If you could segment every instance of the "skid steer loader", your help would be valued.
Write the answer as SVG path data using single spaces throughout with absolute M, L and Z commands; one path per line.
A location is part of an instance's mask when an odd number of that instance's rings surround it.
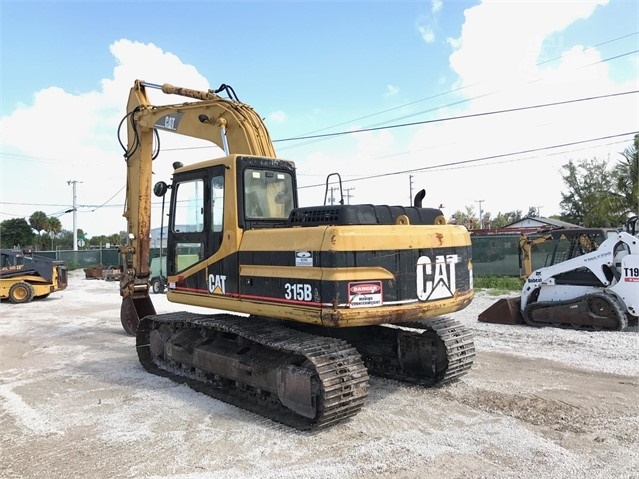
M 43 256 L 35 255 L 29 250 L 20 251 L 9 249 L 0 249 L 0 300 L 7 300 L 15 304 L 30 302 L 34 298 L 46 298 L 53 292 L 65 289 L 68 283 L 67 276 L 67 269 L 63 261 L 56 261 Z
M 628 219 L 624 230 L 607 235 L 603 229 L 598 238 L 606 237 L 595 249 L 591 249 L 598 235 L 584 235 L 585 230 L 576 229 L 569 232 L 565 230 L 552 232 L 552 240 L 556 243 L 550 265 L 534 270 L 526 279 L 520 297 L 502 298 L 481 313 L 477 319 L 481 322 L 507 324 L 525 324 L 538 327 L 542 326 L 594 330 L 623 330 L 630 324 L 636 324 L 639 316 L 639 240 L 636 234 L 637 216 Z M 564 256 L 559 254 L 561 241 L 567 235 L 571 239 Z

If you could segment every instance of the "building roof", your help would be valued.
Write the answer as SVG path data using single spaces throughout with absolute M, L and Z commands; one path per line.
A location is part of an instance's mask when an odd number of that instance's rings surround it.
M 550 218 L 540 217 L 533 217 L 527 216 L 517 221 L 505 226 L 505 228 L 515 228 L 537 226 L 549 226 L 553 228 L 582 228 L 582 226 L 559 220 Z
M 471 235 L 479 236 L 502 235 L 508 236 L 522 234 L 531 234 L 543 232 L 555 229 L 568 229 L 575 228 L 580 229 L 584 227 L 578 225 L 554 219 L 542 217 L 526 217 L 501 228 L 470 230 Z

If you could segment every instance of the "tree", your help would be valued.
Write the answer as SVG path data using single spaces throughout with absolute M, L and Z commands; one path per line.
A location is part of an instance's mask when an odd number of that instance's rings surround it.
M 24 247 L 32 244 L 34 235 L 33 230 L 27 221 L 23 218 L 16 218 L 3 221 L 0 224 L 0 245 L 5 248 L 12 248 L 16 246 Z
M 491 213 L 487 211 L 484 211 L 480 220 L 480 229 L 490 228 L 491 226 Z
M 465 226 L 468 229 L 474 229 L 475 225 L 478 225 L 478 219 L 475 217 L 474 208 L 473 206 L 465 206 L 466 211 L 464 212 L 458 210 L 452 215 L 449 222 L 452 224 L 461 225 Z
M 613 189 L 602 200 L 598 205 L 598 213 L 603 216 L 607 211 L 611 211 L 618 215 L 623 219 L 639 213 L 639 133 L 634 138 L 633 144 L 620 153 L 622 158 L 614 167 L 611 173 L 613 185 Z
M 495 229 L 504 227 L 523 218 L 521 210 L 511 211 L 512 212 L 503 213 L 499 212 L 497 216 L 493 219 L 489 211 L 482 214 L 482 228 Z M 459 210 L 454 213 L 448 221 L 449 223 L 453 224 L 466 226 L 469 229 L 480 229 L 479 219 L 475 216 L 474 207 L 472 206 L 465 206 L 465 212 Z
M 37 231 L 39 243 L 38 247 L 41 248 L 42 246 L 42 241 L 41 232 L 48 229 L 48 218 L 45 212 L 39 211 L 35 211 L 29 218 L 29 224 L 33 229 Z
M 69 230 L 62 229 L 58 235 L 58 246 L 62 249 L 68 250 L 73 249 L 73 232 Z
M 55 217 L 48 217 L 48 226 L 47 230 L 49 234 L 51 241 L 51 249 L 54 249 L 53 239 L 62 231 L 62 226 L 59 218 Z
M 499 212 L 495 218 L 491 220 L 490 224 L 490 228 L 495 228 L 493 229 L 501 228 L 518 221 L 522 219 L 522 210 L 517 210 L 504 213 Z
M 526 217 L 534 218 L 539 217 L 539 209 L 538 207 L 530 206 L 526 215 Z
M 571 161 L 563 167 L 566 173 L 563 178 L 567 186 L 567 192 L 562 194 L 562 200 L 560 204 L 562 212 L 560 219 L 588 227 L 617 227 L 625 223 L 629 216 L 639 213 L 639 134 L 635 134 L 632 144 L 621 152 L 621 159 L 610 171 L 607 167 L 607 161 L 595 160 L 583 160 L 577 163 Z
M 614 183 L 612 175 L 607 168 L 607 161 L 592 159 L 576 162 L 570 161 L 562 167 L 565 172 L 562 176 L 567 188 L 565 192 L 561 193 L 562 199 L 560 203 L 561 213 L 561 220 L 587 227 L 615 227 L 624 221 L 618 210 L 610 210 L 601 207 L 601 203 L 610 195 L 614 188 Z
M 125 243 L 126 233 L 121 231 L 119 234 L 113 234 L 109 236 L 109 242 L 112 246 L 117 245 L 121 245 Z

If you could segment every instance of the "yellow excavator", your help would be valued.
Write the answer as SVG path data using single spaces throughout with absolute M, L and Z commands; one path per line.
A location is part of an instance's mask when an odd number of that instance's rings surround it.
M 463 226 L 448 225 L 440 209 L 422 207 L 423 189 L 411 206 L 329 204 L 299 207 L 295 163 L 277 157 L 267 129 L 257 112 L 238 100 L 232 88 L 222 85 L 218 90 L 201 91 L 137 80 L 130 92 L 125 118 L 129 141 L 123 146 L 127 170 L 126 216 L 129 240 L 120 250 L 123 260 L 121 322 L 127 333 L 135 335 L 139 360 L 147 371 L 186 384 L 198 391 L 303 431 L 320 429 L 356 415 L 367 399 L 370 374 L 428 387 L 443 384 L 465 375 L 473 364 L 475 349 L 472 334 L 458 321 L 445 315 L 464 309 L 473 299 L 470 235 Z M 157 313 L 149 295 L 150 274 L 149 261 L 152 192 L 168 204 L 166 285 L 168 301 L 225 311 L 200 314 L 189 312 Z M 171 183 L 159 181 L 152 187 L 152 163 L 160 151 L 158 129 L 210 141 L 224 150 L 226 156 L 189 165 L 175 162 Z M 187 98 L 184 103 L 153 106 L 147 98 L 148 88 Z

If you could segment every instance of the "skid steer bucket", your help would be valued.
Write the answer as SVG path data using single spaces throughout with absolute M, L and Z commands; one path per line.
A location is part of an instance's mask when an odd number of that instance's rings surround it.
M 524 320 L 520 311 L 520 297 L 514 297 L 512 298 L 504 298 L 500 299 L 492 305 L 479 314 L 478 321 L 482 322 L 504 324 L 523 324 Z

